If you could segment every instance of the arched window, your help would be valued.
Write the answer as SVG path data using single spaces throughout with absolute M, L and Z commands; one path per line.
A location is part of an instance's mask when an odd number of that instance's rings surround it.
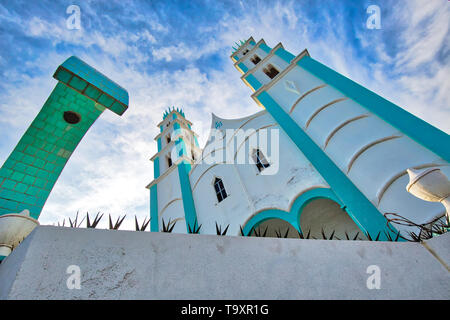
M 216 177 L 214 182 L 214 186 L 218 202 L 220 202 L 226 198 L 228 196 L 224 187 L 224 185 L 222 179 Z
M 170 156 L 168 156 L 167 159 L 168 167 L 170 168 L 172 165 L 172 160 Z
M 247 49 L 243 52 L 243 56 L 247 54 L 249 51 L 249 49 Z
M 263 152 L 258 149 L 254 149 L 253 152 L 252 156 L 255 163 L 257 167 L 260 172 L 266 168 L 270 166 L 269 162 L 268 162 L 263 153 Z

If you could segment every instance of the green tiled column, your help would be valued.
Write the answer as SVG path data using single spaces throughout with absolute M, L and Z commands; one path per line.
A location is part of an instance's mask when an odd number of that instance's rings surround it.
M 6 161 L 0 170 L 0 215 L 20 212 L 25 209 L 29 210 L 33 218 L 38 218 L 47 199 L 62 170 L 78 144 L 89 128 L 106 108 L 110 109 L 121 116 L 128 107 L 128 92 L 76 57 L 70 57 L 55 71 L 54 78 L 59 81 L 44 105 Z

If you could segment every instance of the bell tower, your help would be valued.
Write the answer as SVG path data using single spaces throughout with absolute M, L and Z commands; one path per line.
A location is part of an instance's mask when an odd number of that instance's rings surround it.
M 189 173 L 194 163 L 201 155 L 201 150 L 198 145 L 197 134 L 191 129 L 192 123 L 186 119 L 182 109 L 172 107 L 163 113 L 163 119 L 158 125 L 160 132 L 155 138 L 157 142 L 158 152 L 150 159 L 154 165 L 154 179 L 147 187 L 150 191 L 150 205 L 151 231 L 155 232 L 162 231 L 163 226 L 173 227 L 173 232 L 187 233 L 190 226 L 192 230 L 197 222 L 196 210 L 192 196 L 192 191 L 189 179 Z

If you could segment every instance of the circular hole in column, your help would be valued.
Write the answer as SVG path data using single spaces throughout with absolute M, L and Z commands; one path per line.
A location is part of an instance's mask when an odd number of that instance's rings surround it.
M 80 122 L 81 120 L 81 115 L 73 111 L 65 111 L 63 115 L 64 120 L 68 123 L 71 124 L 76 124 Z

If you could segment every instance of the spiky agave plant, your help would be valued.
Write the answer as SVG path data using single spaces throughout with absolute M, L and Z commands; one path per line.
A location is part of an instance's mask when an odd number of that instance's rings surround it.
M 335 232 L 335 230 L 333 230 L 329 238 L 327 237 L 323 228 L 321 228 L 321 233 L 324 240 L 332 240 L 334 236 Z M 341 239 L 336 239 L 339 240 Z
M 145 230 L 149 223 L 151 219 L 150 217 L 148 220 L 147 222 L 147 216 L 144 220 L 141 226 L 140 227 L 136 216 L 135 214 L 135 225 L 136 231 L 145 231 Z
M 226 227 L 222 232 L 222 227 L 217 224 L 217 221 L 216 223 L 216 234 L 222 236 L 226 235 L 227 232 L 229 227 L 229 223 Z
M 194 234 L 198 234 L 200 233 L 200 229 L 202 225 L 198 226 L 197 224 L 197 220 L 195 220 L 194 225 L 193 224 L 192 228 L 190 224 L 188 224 L 189 233 Z
M 99 217 L 100 212 L 98 212 L 94 219 L 92 223 L 91 223 L 88 211 L 86 214 L 86 222 L 87 220 L 86 227 L 89 228 L 96 228 L 101 219 L 102 219 L 103 215 L 102 213 Z
M 289 230 L 289 229 L 288 227 L 283 237 L 282 234 L 281 229 L 275 231 L 277 238 L 288 238 Z
M 268 227 L 267 225 L 264 231 L 265 232 L 261 232 L 261 228 L 259 227 L 254 229 L 253 236 L 258 237 L 266 237 L 268 229 Z
M 120 214 L 116 221 L 114 225 L 112 222 L 111 216 L 109 213 L 109 229 L 112 230 L 118 230 L 123 221 L 126 216 L 126 213 L 121 219 Z
M 69 219 L 69 223 L 71 228 L 79 228 L 84 220 L 86 218 L 83 218 L 78 224 L 78 216 L 79 212 L 77 210 L 77 213 L 75 219 L 72 221 L 70 217 L 67 219 Z
M 243 236 L 250 236 L 252 233 L 254 229 L 255 228 L 251 228 L 249 232 L 247 233 L 249 234 L 244 234 L 243 228 L 240 224 L 240 235 Z
M 309 229 L 307 235 L 306 233 L 306 238 L 304 235 L 302 231 L 297 231 L 298 235 L 300 239 L 311 239 L 311 229 Z
M 177 222 L 177 220 L 173 221 L 172 222 L 170 218 L 169 217 L 169 221 L 167 225 L 165 223 L 164 219 L 162 219 L 162 228 L 161 232 L 165 232 L 170 233 L 172 232 L 174 227 Z

